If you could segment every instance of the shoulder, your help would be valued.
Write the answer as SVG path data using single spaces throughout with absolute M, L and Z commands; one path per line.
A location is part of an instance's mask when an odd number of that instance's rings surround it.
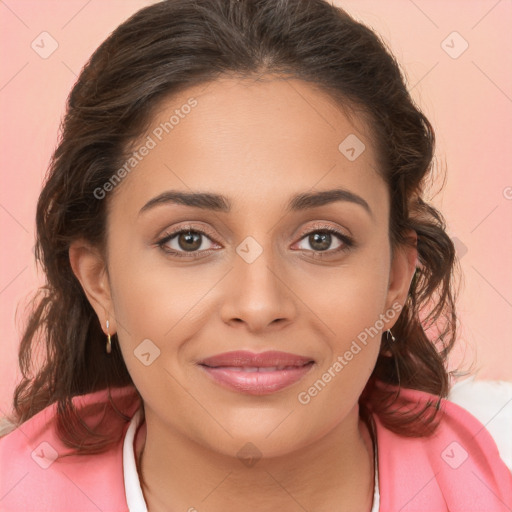
M 8 512 L 50 511 L 54 512 L 74 510 L 86 512 L 91 510 L 128 511 L 126 504 L 122 464 L 122 442 L 116 443 L 113 448 L 98 454 L 70 455 L 73 451 L 64 445 L 57 434 L 55 423 L 57 405 L 53 403 L 0 439 L 0 466 L 2 470 L 0 478 L 0 510 Z M 105 411 L 105 405 L 109 401 L 107 389 L 72 398 L 77 407 L 94 405 L 96 413 L 87 418 L 88 427 L 94 425 Z M 110 389 L 111 397 L 123 399 L 133 395 L 133 387 Z M 112 426 L 124 434 L 129 424 L 118 416 L 117 424 Z M 138 404 L 123 410 L 129 416 L 133 415 Z
M 512 506 L 512 475 L 501 458 L 494 440 L 481 422 L 460 406 L 441 398 L 439 410 L 439 425 L 432 436 L 417 438 L 400 436 L 385 428 L 376 417 L 379 469 L 379 484 L 381 488 L 381 511 L 399 510 L 403 512 L 438 511 L 501 511 L 510 510 Z M 435 395 L 411 389 L 401 389 L 400 396 L 419 406 L 430 400 L 435 403 L 438 399 Z

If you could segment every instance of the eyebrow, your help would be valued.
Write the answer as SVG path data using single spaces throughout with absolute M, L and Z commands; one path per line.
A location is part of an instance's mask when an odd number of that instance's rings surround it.
M 204 192 L 188 192 L 171 190 L 163 193 L 153 198 L 144 205 L 139 212 L 139 215 L 159 205 L 171 203 L 220 212 L 227 213 L 231 211 L 232 203 L 227 197 L 219 194 Z M 289 201 L 286 208 L 286 212 L 296 212 L 314 208 L 337 202 L 349 202 L 360 206 L 373 218 L 373 213 L 367 201 L 360 196 L 346 189 L 337 188 L 335 189 L 313 192 L 307 192 L 298 194 L 292 197 Z

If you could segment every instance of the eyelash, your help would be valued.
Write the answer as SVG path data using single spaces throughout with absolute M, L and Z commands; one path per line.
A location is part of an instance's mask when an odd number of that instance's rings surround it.
M 193 233 L 203 235 L 213 241 L 211 236 L 207 233 L 200 229 L 193 228 L 191 225 L 172 232 L 166 232 L 162 238 L 156 242 L 156 245 L 168 255 L 192 259 L 201 257 L 216 250 L 212 249 L 201 251 L 196 251 L 187 253 L 183 251 L 178 252 L 173 250 L 169 250 L 165 245 L 176 236 L 185 233 Z M 299 250 L 303 252 L 305 251 L 315 253 L 315 257 L 324 257 L 324 254 L 331 255 L 344 251 L 348 251 L 354 247 L 355 243 L 353 239 L 345 234 L 331 227 L 315 226 L 312 230 L 307 232 L 302 235 L 299 241 L 314 233 L 327 233 L 336 235 L 342 241 L 344 245 L 334 250 L 322 251 L 314 251 L 303 249 Z

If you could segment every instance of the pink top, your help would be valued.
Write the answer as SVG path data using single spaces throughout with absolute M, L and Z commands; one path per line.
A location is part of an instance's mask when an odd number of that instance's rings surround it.
M 512 474 L 501 459 L 495 442 L 482 424 L 466 410 L 444 399 L 441 406 L 442 420 L 434 436 L 423 438 L 409 438 L 397 435 L 383 427 L 376 415 L 380 501 L 380 512 L 503 512 L 512 510 Z M 123 473 L 123 441 L 129 422 L 113 416 L 108 423 L 120 433 L 119 441 L 113 448 L 103 454 L 59 457 L 72 451 L 57 438 L 53 423 L 56 404 L 52 404 L 0 439 L 0 510 L 7 512 L 58 512 L 81 511 L 128 512 Z M 124 398 L 128 400 L 122 410 L 131 418 L 139 407 L 141 401 L 128 399 L 133 396 L 133 387 L 110 389 L 117 405 Z M 93 404 L 103 406 L 108 393 L 104 390 L 73 398 L 77 405 Z M 402 388 L 401 395 L 421 403 L 433 396 L 423 392 Z M 89 417 L 91 426 L 103 411 L 98 411 Z

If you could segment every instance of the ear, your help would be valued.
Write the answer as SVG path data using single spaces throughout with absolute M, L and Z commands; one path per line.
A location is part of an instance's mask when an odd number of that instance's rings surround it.
M 117 326 L 115 320 L 109 280 L 105 261 L 98 248 L 83 240 L 76 240 L 70 245 L 69 252 L 70 264 L 74 274 L 79 281 L 90 303 L 97 315 L 103 330 L 107 335 L 106 321 L 109 320 L 109 326 L 108 333 L 112 335 L 117 331 Z
M 407 231 L 406 236 L 406 243 L 397 247 L 395 250 L 391 264 L 386 303 L 386 311 L 392 310 L 398 310 L 398 303 L 401 311 L 405 304 L 413 277 L 417 266 L 417 233 L 412 229 Z M 394 320 L 390 319 L 386 324 L 385 330 L 391 329 L 396 321 L 397 316 Z

